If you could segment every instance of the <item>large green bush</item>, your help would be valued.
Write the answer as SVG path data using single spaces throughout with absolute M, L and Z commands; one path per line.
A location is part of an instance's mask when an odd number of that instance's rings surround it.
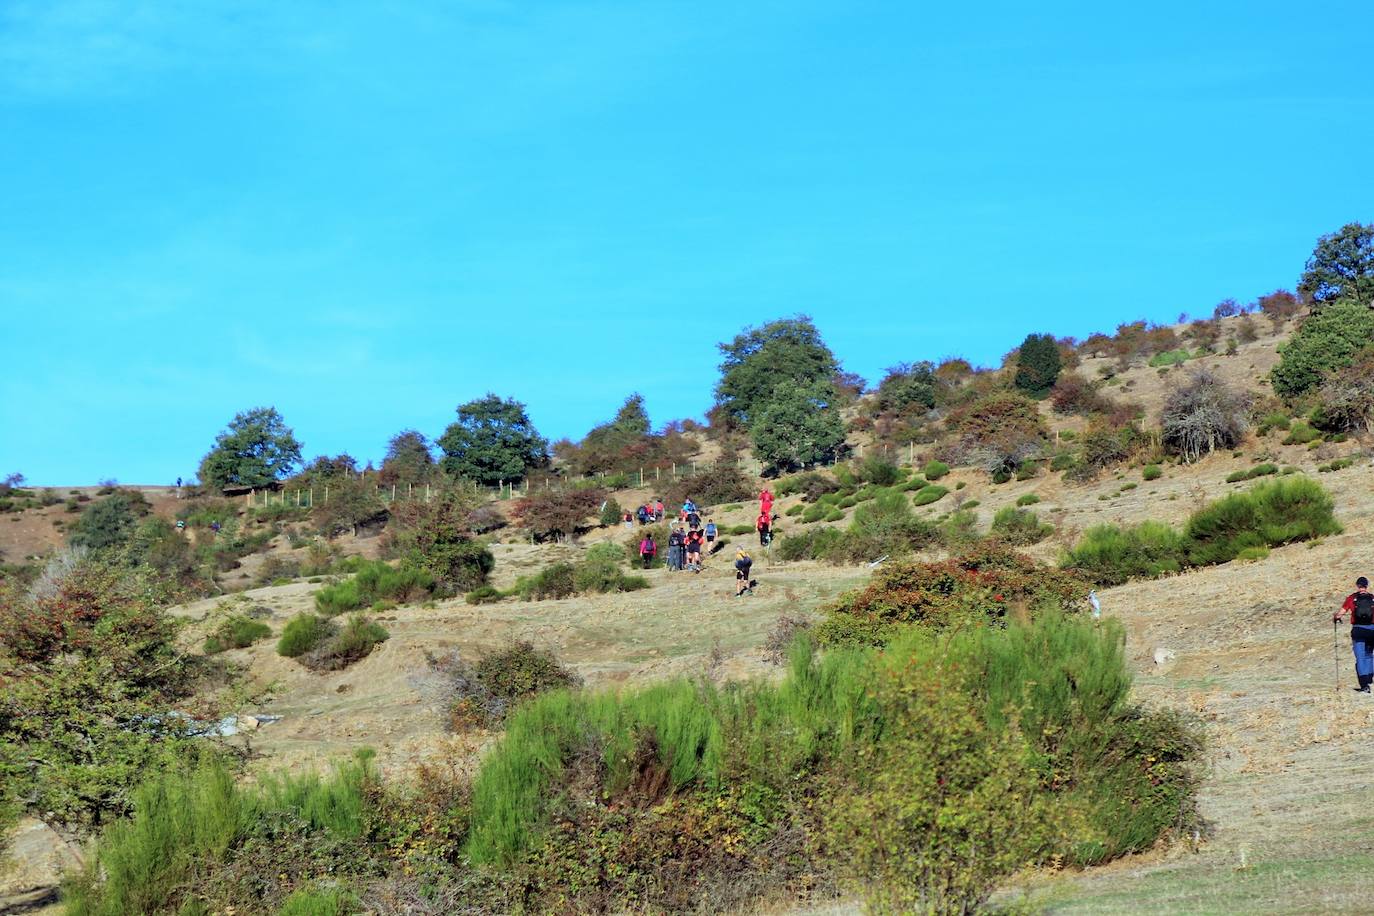
M 1333 500 L 1319 483 L 1305 476 L 1294 475 L 1258 484 L 1248 491 L 1227 496 L 1198 510 L 1189 518 L 1185 531 L 1188 542 L 1188 561 L 1199 566 L 1228 562 L 1234 559 L 1246 548 L 1260 546 L 1272 547 L 1338 533 L 1342 530 L 1333 515 Z
M 1153 578 L 1180 571 L 1186 561 L 1185 538 L 1171 526 L 1161 522 L 1146 521 L 1137 525 L 1124 527 L 1108 524 L 1090 527 L 1068 552 L 1063 560 L 1064 567 L 1077 571 L 1101 585 L 1121 584 L 1132 578 Z
M 504 738 L 487 757 L 474 786 L 467 855 L 504 871 L 535 862 L 545 895 L 593 883 L 605 908 L 693 909 L 707 903 L 690 893 L 697 865 L 674 886 L 651 880 L 627 836 L 660 848 L 643 830 L 657 821 L 652 799 L 671 797 L 673 848 L 685 851 L 723 821 L 744 861 L 778 848 L 798 828 L 822 839 L 822 846 L 787 846 L 810 867 L 836 867 L 869 891 L 872 904 L 962 913 L 982 908 L 995 885 L 1019 867 L 1051 859 L 1090 863 L 1148 847 L 1168 833 L 1194 824 L 1192 763 L 1199 751 L 1195 730 L 1184 723 L 1130 706 L 1121 629 L 1051 613 L 1004 629 L 964 628 L 938 639 L 921 630 L 910 631 L 883 651 L 834 649 L 817 658 L 804 634 L 791 646 L 786 680 L 725 689 L 681 679 L 616 693 L 554 692 L 537 698 L 510 716 Z M 588 811 L 623 811 L 614 821 L 585 820 Z M 612 849 L 619 878 L 599 864 Z M 568 830 L 557 825 L 568 819 L 588 826 Z
M 1028 545 L 1037 543 L 1052 534 L 1054 530 L 1053 526 L 1042 522 L 1034 511 L 1011 506 L 1007 506 L 997 512 L 994 516 L 991 526 L 991 534 L 1011 545 Z
M 242 615 L 234 615 L 223 621 L 205 641 L 203 651 L 208 655 L 215 654 L 231 649 L 244 648 L 271 635 L 271 627 L 262 622 Z
M 327 619 L 308 612 L 303 612 L 291 618 L 284 627 L 278 641 L 277 653 L 285 657 L 292 658 L 300 657 L 325 641 L 335 633 L 336 629 Z
M 269 777 L 254 785 L 238 785 L 226 764 L 218 756 L 206 755 L 194 766 L 149 777 L 136 794 L 132 818 L 112 824 L 104 831 L 84 866 L 64 883 L 64 898 L 69 916 L 116 916 L 205 912 L 194 907 L 214 872 L 239 855 L 251 855 L 254 847 L 268 848 L 262 866 L 275 869 L 273 880 L 237 880 L 252 912 L 272 909 L 264 903 L 288 898 L 294 885 L 357 868 L 360 847 L 376 777 L 365 755 L 341 765 L 329 779 L 313 775 Z
M 422 600 L 435 593 L 436 587 L 435 578 L 426 570 L 403 564 L 396 568 L 383 561 L 370 561 L 363 564 L 352 578 L 320 589 L 315 596 L 316 609 L 321 613 L 330 616 L 366 608 L 379 601 L 385 600 L 406 603 Z
M 1133 578 L 1150 578 L 1179 571 L 1190 566 L 1204 566 L 1230 562 L 1251 548 L 1268 548 L 1338 533 L 1341 529 L 1334 516 L 1332 498 L 1316 481 L 1300 475 L 1288 475 L 1222 498 L 1194 512 L 1181 532 L 1161 522 L 1148 521 L 1135 526 L 1102 525 L 1091 528 L 1064 556 L 1061 564 L 1103 585 L 1119 584 Z
M 1354 300 L 1343 300 L 1330 303 L 1305 319 L 1291 339 L 1280 346 L 1280 361 L 1271 372 L 1271 383 L 1276 394 L 1289 398 L 1296 397 L 1318 386 L 1328 372 L 1349 366 L 1357 352 L 1374 340 L 1374 311 Z

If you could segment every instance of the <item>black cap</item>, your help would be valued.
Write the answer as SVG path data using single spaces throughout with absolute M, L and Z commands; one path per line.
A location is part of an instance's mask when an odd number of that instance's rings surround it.
M 1359 588 L 1366 588 L 1369 586 L 1369 582 L 1367 578 L 1361 575 L 1356 581 L 1356 586 Z

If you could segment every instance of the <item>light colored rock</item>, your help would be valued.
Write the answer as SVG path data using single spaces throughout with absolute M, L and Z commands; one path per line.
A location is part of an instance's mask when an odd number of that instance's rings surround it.
M 4 866 L 0 870 L 0 913 L 21 912 L 56 901 L 62 872 L 66 868 L 79 867 L 82 861 L 80 853 L 46 824 L 36 819 L 26 818 L 19 822 L 10 839 L 10 847 Z
M 1164 647 L 1157 647 L 1153 653 L 1153 658 L 1155 665 L 1162 666 L 1175 659 L 1177 654 L 1172 650 Z

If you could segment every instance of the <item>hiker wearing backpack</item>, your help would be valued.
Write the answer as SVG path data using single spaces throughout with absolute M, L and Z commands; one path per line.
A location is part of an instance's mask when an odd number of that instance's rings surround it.
M 759 495 L 760 507 L 760 514 L 767 516 L 771 516 L 774 499 L 773 493 L 765 486 L 761 491 Z
M 752 582 L 750 576 L 752 564 L 752 559 L 747 551 L 742 546 L 737 552 L 734 565 L 736 569 L 736 597 L 740 597 L 747 592 L 752 595 Z
M 644 569 L 649 569 L 653 562 L 657 552 L 657 546 L 654 540 L 652 533 L 648 533 L 641 542 L 639 550 Z
M 673 570 L 682 570 L 683 564 L 684 538 L 681 529 L 675 525 L 672 529 L 668 541 L 668 567 Z
M 772 520 L 771 515 L 767 514 L 761 513 L 756 520 L 756 530 L 758 534 L 760 547 L 766 547 L 771 541 L 771 526 Z
M 700 572 L 702 564 L 701 551 L 704 538 L 700 529 L 693 529 L 686 534 L 685 545 L 687 557 L 687 567 L 695 572 Z
M 718 535 L 718 529 L 713 520 L 708 518 L 704 531 L 706 548 L 708 554 L 714 550 L 715 542 Z
M 1333 625 L 1349 615 L 1351 626 L 1351 637 L 1358 683 L 1357 692 L 1371 694 L 1371 683 L 1374 679 L 1374 594 L 1370 593 L 1368 579 L 1362 575 L 1356 581 L 1356 591 L 1346 598 L 1341 609 L 1333 617 Z

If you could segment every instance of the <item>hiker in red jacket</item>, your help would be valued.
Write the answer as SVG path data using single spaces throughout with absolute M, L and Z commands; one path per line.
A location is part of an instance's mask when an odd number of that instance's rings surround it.
M 1351 637 L 1358 683 L 1357 692 L 1371 694 L 1371 683 L 1374 679 L 1374 594 L 1370 593 L 1368 578 L 1361 576 L 1356 581 L 1356 591 L 1346 598 L 1341 609 L 1333 617 L 1333 624 L 1348 616 L 1351 624 Z
M 759 494 L 760 506 L 760 514 L 771 517 L 774 497 L 770 490 L 765 486 Z
M 771 540 L 771 525 L 772 519 L 771 514 L 761 513 L 756 520 L 756 529 L 759 539 L 759 543 L 761 547 L 767 547 Z
M 649 569 L 653 562 L 657 552 L 657 546 L 654 540 L 652 533 L 648 533 L 641 542 L 639 552 L 645 569 Z

